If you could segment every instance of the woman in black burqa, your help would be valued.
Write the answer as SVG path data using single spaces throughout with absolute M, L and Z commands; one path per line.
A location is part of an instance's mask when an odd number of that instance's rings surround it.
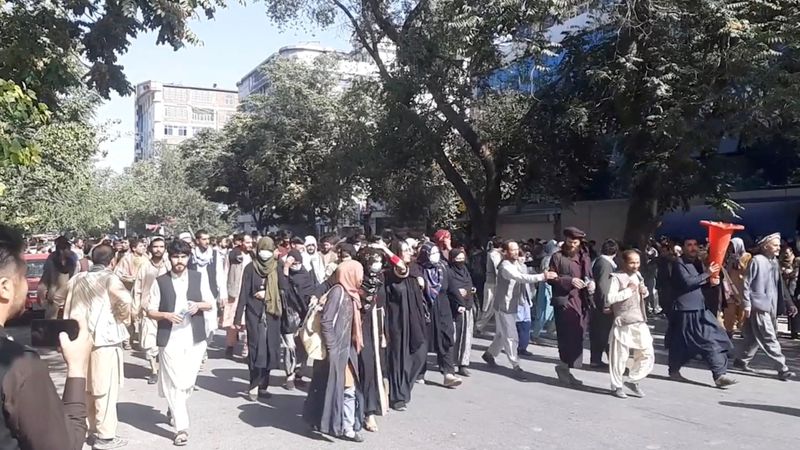
M 427 355 L 426 331 L 428 315 L 419 279 L 410 275 L 410 267 L 413 257 L 413 250 L 405 241 L 395 241 L 393 250 L 400 258 L 403 264 L 396 265 L 385 273 L 386 313 L 387 311 L 386 331 L 388 342 L 387 366 L 390 404 L 393 409 L 404 412 L 411 399 L 411 393 L 415 382 L 424 367 Z
M 322 340 L 326 350 L 325 358 L 314 363 L 312 379 L 304 406 L 303 417 L 316 431 L 356 442 L 362 442 L 360 413 L 356 400 L 359 383 L 358 353 L 363 349 L 363 339 L 361 323 L 361 304 L 359 291 L 363 280 L 363 268 L 359 262 L 351 260 L 340 264 L 333 276 L 336 282 L 327 295 L 327 299 L 323 307 L 320 320 Z
M 436 353 L 439 370 L 444 376 L 443 386 L 450 388 L 454 388 L 462 383 L 461 378 L 455 376 L 454 354 L 453 350 L 454 346 L 455 327 L 449 299 L 447 295 L 449 280 L 448 268 L 441 258 L 441 252 L 433 243 L 427 242 L 420 248 L 416 266 L 412 266 L 412 275 L 423 279 L 423 292 L 430 315 L 430 322 L 428 328 L 428 338 L 429 346 L 428 350 Z M 421 376 L 427 371 L 424 367 Z
M 248 393 L 251 400 L 256 401 L 258 397 L 268 398 L 269 375 L 270 371 L 279 367 L 279 355 L 281 338 L 280 329 L 280 319 L 282 312 L 282 303 L 278 282 L 278 265 L 274 242 L 268 236 L 258 240 L 255 257 L 244 269 L 234 324 L 239 324 L 244 313 L 248 339 L 248 363 L 250 378 Z

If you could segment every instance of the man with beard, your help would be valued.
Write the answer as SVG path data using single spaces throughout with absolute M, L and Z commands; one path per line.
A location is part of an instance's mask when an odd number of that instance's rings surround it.
M 201 273 L 201 286 L 204 298 L 209 296 L 214 299 L 211 312 L 204 315 L 207 323 L 206 327 L 213 332 L 217 327 L 217 309 L 227 298 L 227 278 L 224 263 L 218 252 L 210 246 L 210 236 L 208 232 L 202 229 L 195 232 L 195 243 L 187 269 Z M 205 354 L 203 362 L 208 358 Z
M 589 332 L 590 344 L 590 367 L 598 369 L 604 369 L 608 367 L 602 360 L 604 353 L 609 354 L 609 336 L 614 318 L 610 310 L 606 307 L 612 274 L 617 268 L 616 257 L 618 250 L 618 244 L 613 240 L 607 240 L 601 246 L 601 254 L 594 262 L 592 266 L 593 279 L 597 282 L 597 288 L 594 294 L 594 304 L 590 316 L 590 328 Z
M 119 279 L 108 267 L 113 258 L 113 249 L 107 245 L 100 245 L 93 250 L 92 255 L 93 264 L 88 272 L 81 273 L 71 279 L 65 291 L 57 294 L 66 298 L 64 305 L 64 319 L 75 319 L 82 327 L 87 329 L 93 341 L 93 349 L 90 355 L 87 382 L 87 390 L 89 401 L 88 418 L 90 435 L 94 434 L 93 449 L 111 449 L 123 446 L 128 443 L 117 437 L 117 404 L 120 389 L 123 383 L 123 354 L 121 346 L 129 337 L 127 326 L 130 322 L 132 299 L 130 293 Z
M 320 254 L 317 250 L 317 239 L 313 236 L 310 235 L 305 237 L 305 242 L 306 258 L 304 259 L 303 264 L 307 271 L 313 275 L 317 284 L 322 283 L 325 279 L 325 265 Z
M 173 441 L 176 446 L 182 446 L 188 443 L 189 417 L 187 407 L 187 400 L 194 387 L 206 348 L 206 339 L 209 333 L 204 315 L 213 314 L 214 300 L 202 287 L 202 277 L 200 273 L 187 269 L 192 253 L 191 247 L 183 241 L 177 240 L 169 243 L 168 250 L 171 271 L 157 278 L 151 289 L 151 296 L 148 308 L 148 315 L 150 319 L 157 321 L 157 345 L 159 349 L 159 394 L 166 399 L 169 409 L 168 414 L 176 432 Z
M 136 240 L 132 251 L 126 252 L 122 258 L 114 268 L 114 272 L 121 280 L 126 288 L 132 292 L 137 274 L 140 268 L 148 261 L 147 252 L 147 242 L 144 238 Z M 134 338 L 139 320 L 135 312 L 139 310 L 134 306 L 130 327 L 129 326 L 130 339 L 122 343 L 125 350 L 130 350 L 133 344 Z
M 784 303 L 788 317 L 794 317 L 798 310 L 783 289 L 777 257 L 781 248 L 781 234 L 775 233 L 761 239 L 758 243 L 761 251 L 751 259 L 744 282 L 744 299 L 743 304 L 746 318 L 742 332 L 743 338 L 737 350 L 738 359 L 734 361 L 734 367 L 751 373 L 750 364 L 759 348 L 763 349 L 777 370 L 779 379 L 786 381 L 796 375 L 788 367 L 777 337 L 777 310 L 780 303 Z
M 673 263 L 671 291 L 674 295 L 674 304 L 666 337 L 669 350 L 669 375 L 672 380 L 683 382 L 687 381 L 680 373 L 680 369 L 693 358 L 699 354 L 710 367 L 716 386 L 725 388 L 738 382 L 727 374 L 728 353 L 732 350 L 731 342 L 714 315 L 706 309 L 702 288 L 706 284 L 716 285 L 720 284 L 720 279 L 713 276 L 719 273 L 721 267 L 712 261 L 704 272 L 702 263 L 698 258 L 698 242 L 694 239 L 685 239 L 683 249 L 683 255 Z
M 642 276 L 639 272 L 640 264 L 640 256 L 636 250 L 626 250 L 622 255 L 622 269 L 610 275 L 611 279 L 604 304 L 613 311 L 613 327 L 610 334 L 609 371 L 614 397 L 627 399 L 627 395 L 622 388 L 624 383 L 637 397 L 643 397 L 644 393 L 638 383 L 652 371 L 655 360 L 653 341 L 647 322 L 645 300 L 649 293 Z M 628 382 L 623 382 L 626 369 L 628 369 Z M 632 365 L 628 363 L 633 351 Z
M 336 253 L 334 250 L 333 240 L 333 236 L 328 235 L 321 238 L 321 248 L 319 249 L 321 258 L 323 263 L 323 267 L 326 268 L 332 263 L 336 261 L 337 257 Z
M 66 287 L 69 280 L 79 272 L 80 267 L 69 242 L 65 237 L 61 236 L 55 240 L 55 251 L 49 255 L 44 265 L 41 279 L 37 291 L 38 299 L 45 308 L 45 319 L 57 319 L 59 310 L 64 304 L 56 300 L 56 293 Z
M 251 236 L 245 233 L 234 238 L 234 242 L 239 242 L 238 246 L 232 250 L 228 256 L 229 262 L 229 267 L 226 286 L 228 295 L 227 301 L 223 306 L 223 311 L 222 326 L 226 331 L 226 357 L 232 358 L 234 354 L 234 348 L 237 342 L 240 328 L 244 326 L 244 322 L 235 323 L 234 319 L 236 314 L 244 269 L 252 260 L 253 241 Z M 247 358 L 246 331 L 242 330 L 242 332 L 245 336 L 242 356 Z
M 507 241 L 502 245 L 504 258 L 498 267 L 497 282 L 495 293 L 495 315 L 496 333 L 492 342 L 481 358 L 491 367 L 496 367 L 495 358 L 504 350 L 513 368 L 514 377 L 523 381 L 528 378 L 520 366 L 518 357 L 519 339 L 516 322 L 519 304 L 523 301 L 523 290 L 524 285 L 555 279 L 556 273 L 550 271 L 540 274 L 528 274 L 526 268 L 519 258 L 519 245 L 514 241 Z
M 552 300 L 561 364 L 556 366 L 556 373 L 561 382 L 575 386 L 583 384 L 573 376 L 570 369 L 582 367 L 583 339 L 587 323 L 588 312 L 591 308 L 591 297 L 594 293 L 595 285 L 592 279 L 591 263 L 588 251 L 581 244 L 587 234 L 575 227 L 568 227 L 564 229 L 565 239 L 560 251 L 552 256 L 550 263 L 550 271 L 557 273 L 557 278 L 547 281 L 552 287 Z
M 497 274 L 498 268 L 503 259 L 502 250 L 503 240 L 498 237 L 494 237 L 489 244 L 489 249 L 486 260 L 486 280 L 484 286 L 483 296 L 480 314 L 475 326 L 475 330 L 477 335 L 483 334 L 487 325 L 494 316 L 495 312 L 494 301 L 494 293 L 497 283 Z
M 154 237 L 149 244 L 150 259 L 138 271 L 134 281 L 132 313 L 140 319 L 140 345 L 145 352 L 152 373 L 147 378 L 149 384 L 156 384 L 158 377 L 158 348 L 156 344 L 157 323 L 148 317 L 147 313 L 150 301 L 152 287 L 157 278 L 170 271 L 169 261 L 165 257 L 165 240 L 161 237 Z

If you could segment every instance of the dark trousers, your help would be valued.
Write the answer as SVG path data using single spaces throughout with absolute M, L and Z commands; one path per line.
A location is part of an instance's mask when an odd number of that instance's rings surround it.
M 257 387 L 261 390 L 265 390 L 269 387 L 270 375 L 270 371 L 265 368 L 250 368 L 250 380 L 249 389 L 253 389 Z
M 516 324 L 516 330 L 517 328 L 519 342 L 518 343 L 518 351 L 526 350 L 530 342 L 530 337 L 532 325 L 532 321 L 517 321 Z
M 608 354 L 609 348 L 609 337 L 613 323 L 613 314 L 607 314 L 603 313 L 602 309 L 595 309 L 591 311 L 590 320 L 589 334 L 590 342 L 590 363 L 595 364 L 602 363 L 604 353 Z

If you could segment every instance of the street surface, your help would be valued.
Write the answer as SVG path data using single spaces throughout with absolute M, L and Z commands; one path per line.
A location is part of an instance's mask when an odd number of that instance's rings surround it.
M 191 421 L 189 449 L 316 449 L 347 448 L 398 449 L 424 448 L 429 449 L 693 449 L 710 448 L 741 449 L 786 449 L 796 447 L 795 429 L 800 412 L 796 382 L 781 382 L 774 378 L 774 370 L 761 375 L 735 374 L 741 383 L 726 391 L 714 388 L 710 373 L 699 361 L 681 372 L 695 384 L 680 384 L 667 380 L 666 355 L 662 347 L 662 333 L 656 333 L 657 365 L 652 375 L 642 383 L 647 398 L 616 399 L 609 394 L 608 373 L 579 370 L 574 374 L 587 385 L 581 390 L 561 386 L 555 378 L 554 365 L 558 358 L 555 346 L 530 346 L 535 356 L 524 360 L 522 366 L 529 374 L 528 382 L 513 381 L 507 358 L 502 354 L 497 360 L 501 367 L 492 372 L 479 357 L 490 342 L 479 339 L 473 345 L 472 377 L 456 390 L 442 388 L 440 374 L 428 372 L 429 385 L 416 385 L 409 409 L 379 418 L 379 433 L 365 433 L 366 443 L 355 444 L 311 434 L 300 416 L 305 395 L 302 391 L 289 392 L 280 387 L 284 380 L 277 370 L 272 373 L 272 399 L 254 404 L 242 397 L 247 385 L 247 368 L 243 362 L 223 359 L 223 337 L 220 331 L 209 351 L 211 357 L 197 379 L 199 390 L 188 400 Z M 128 449 L 169 449 L 173 433 L 166 421 L 166 402 L 158 396 L 157 387 L 146 385 L 147 363 L 136 351 L 125 358 L 125 382 L 118 407 L 120 422 L 118 434 L 129 441 Z M 56 352 L 42 352 L 51 365 L 59 391 L 63 386 L 64 363 Z M 791 368 L 799 369 L 800 343 L 782 340 Z M 8 330 L 22 343 L 29 339 L 27 324 L 21 323 Z M 753 367 L 766 369 L 764 356 L 760 354 Z

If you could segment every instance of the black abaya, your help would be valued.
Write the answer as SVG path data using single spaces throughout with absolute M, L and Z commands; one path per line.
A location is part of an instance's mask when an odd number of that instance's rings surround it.
M 241 318 L 244 313 L 248 339 L 248 364 L 250 371 L 250 389 L 257 387 L 266 388 L 269 381 L 269 371 L 279 367 L 281 338 L 280 333 L 280 317 L 273 316 L 267 313 L 264 301 L 255 297 L 255 293 L 263 289 L 265 279 L 259 276 L 255 271 L 252 262 L 243 271 L 241 288 L 234 323 L 241 323 Z
M 425 364 L 427 353 L 427 347 L 425 339 L 426 321 L 424 312 L 423 295 L 416 278 L 410 276 L 402 278 L 391 272 L 387 272 L 385 288 L 386 296 L 386 330 L 388 341 L 388 352 L 387 359 L 390 403 L 394 408 L 402 406 L 411 401 L 411 394 L 415 381 Z

